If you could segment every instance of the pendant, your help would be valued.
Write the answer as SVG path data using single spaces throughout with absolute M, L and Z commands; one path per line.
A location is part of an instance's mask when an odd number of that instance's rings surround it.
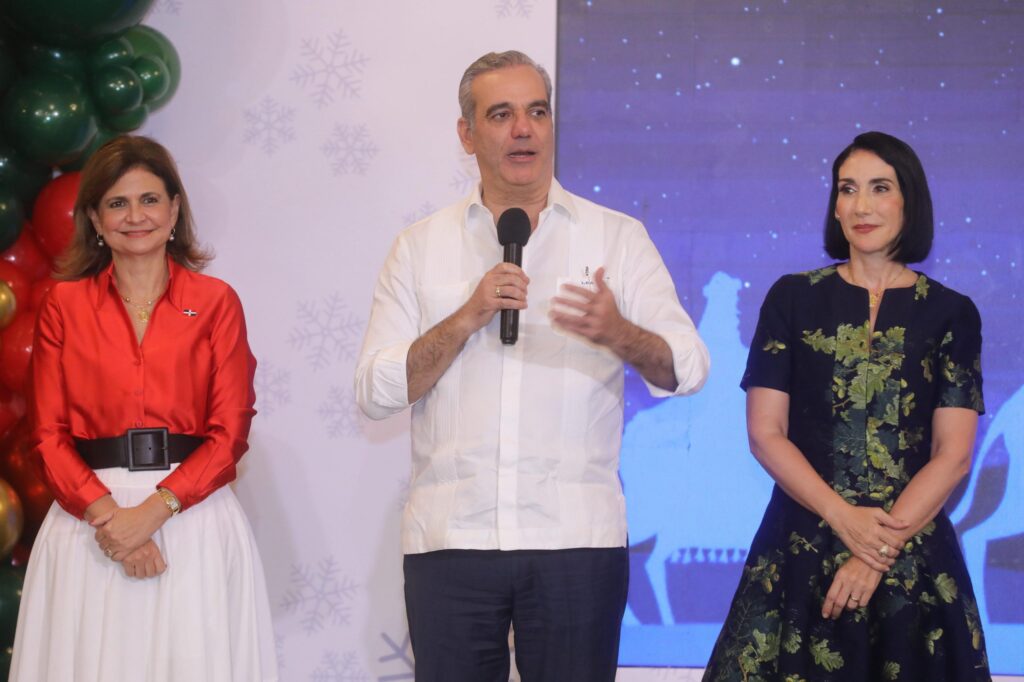
M 136 315 L 139 321 L 144 323 L 149 321 L 150 316 L 150 312 L 146 309 L 140 309 L 136 311 Z
M 879 305 L 882 294 L 882 292 L 877 292 L 869 291 L 869 308 L 875 308 Z

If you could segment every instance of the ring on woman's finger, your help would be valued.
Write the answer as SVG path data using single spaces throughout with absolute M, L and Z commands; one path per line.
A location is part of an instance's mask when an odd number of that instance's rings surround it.
M 104 554 L 109 558 L 112 558 L 114 553 L 113 550 L 108 547 L 104 550 Z
M 501 286 L 499 285 L 495 287 L 495 296 L 499 298 L 503 297 L 502 296 L 501 290 Z
M 880 556 L 884 558 L 888 557 L 890 549 L 887 544 L 883 544 L 881 548 L 879 548 L 878 552 Z

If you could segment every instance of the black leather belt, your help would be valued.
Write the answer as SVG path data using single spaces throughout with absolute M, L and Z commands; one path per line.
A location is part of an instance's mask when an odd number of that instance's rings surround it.
M 76 448 L 84 461 L 92 470 L 116 467 L 125 467 L 132 471 L 168 470 L 171 464 L 182 462 L 206 440 L 202 437 L 180 434 L 170 434 L 167 428 L 140 428 L 128 430 L 124 435 L 115 437 L 94 439 L 75 439 Z

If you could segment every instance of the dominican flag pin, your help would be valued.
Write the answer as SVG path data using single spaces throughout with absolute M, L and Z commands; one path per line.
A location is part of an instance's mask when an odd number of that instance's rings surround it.
M 191 309 L 183 309 L 183 314 L 190 317 L 194 317 L 198 315 L 197 311 L 195 311 Z

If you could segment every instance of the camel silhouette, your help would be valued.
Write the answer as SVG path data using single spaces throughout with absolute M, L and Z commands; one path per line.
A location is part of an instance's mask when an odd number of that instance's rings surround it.
M 635 415 L 624 430 L 620 472 L 625 490 L 631 539 L 653 547 L 645 567 L 663 625 L 674 623 L 666 577 L 666 564 L 671 558 L 715 561 L 731 557 L 742 558 L 756 530 L 771 493 L 772 481 L 749 452 L 745 426 L 745 396 L 739 386 L 748 353 L 740 338 L 738 296 L 742 282 L 724 272 L 716 272 L 702 290 L 708 302 L 697 329 L 712 353 L 712 370 L 706 385 L 697 395 L 681 400 L 669 399 Z
M 990 624 L 985 593 L 984 572 L 988 542 L 1024 532 L 1024 511 L 1021 507 L 1024 496 L 1024 386 L 1021 386 L 999 409 L 987 431 L 977 455 L 977 461 L 972 471 L 966 491 L 950 517 L 954 526 L 961 525 L 974 505 L 980 471 L 986 464 L 986 456 L 1001 436 L 1008 454 L 1008 466 L 1005 492 L 999 505 L 993 513 L 977 525 L 964 531 L 961 536 L 965 558 L 976 596 L 983 625 Z

